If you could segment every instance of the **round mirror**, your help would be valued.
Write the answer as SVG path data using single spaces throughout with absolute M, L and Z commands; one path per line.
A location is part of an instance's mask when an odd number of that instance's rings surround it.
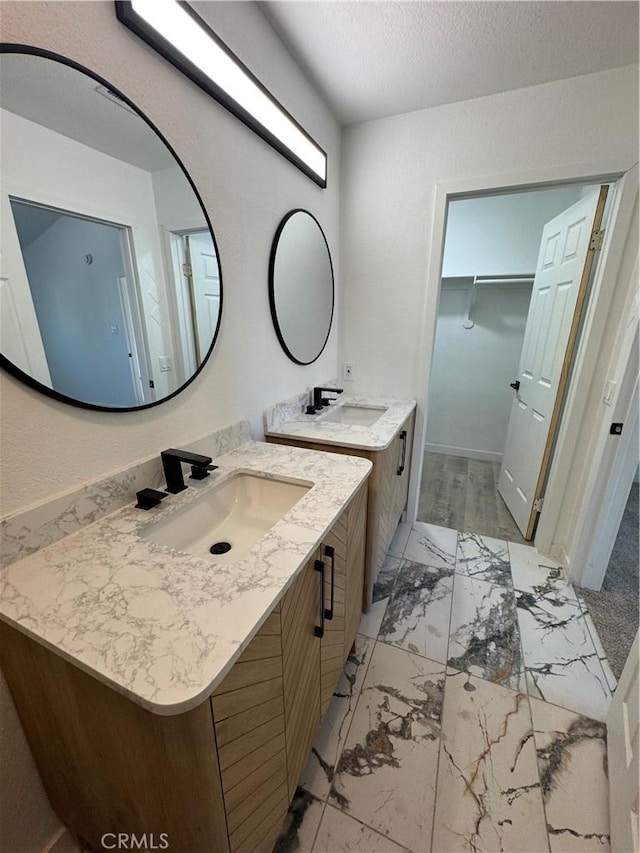
M 318 222 L 308 211 L 297 209 L 286 214 L 278 228 L 272 245 L 269 270 L 269 292 L 272 317 L 277 335 L 286 354 L 298 364 L 309 364 L 317 359 L 325 347 L 332 323 L 334 299 L 334 283 L 332 262 L 326 238 Z
M 0 57 L 2 151 L 0 197 L 1 266 L 0 271 L 0 363 L 13 374 L 49 396 L 92 409 L 121 411 L 151 407 L 177 394 L 198 374 L 211 352 L 220 323 L 222 296 L 221 274 L 215 240 L 198 194 L 180 162 L 162 136 L 125 96 L 100 77 L 59 56 L 34 49 L 2 45 Z

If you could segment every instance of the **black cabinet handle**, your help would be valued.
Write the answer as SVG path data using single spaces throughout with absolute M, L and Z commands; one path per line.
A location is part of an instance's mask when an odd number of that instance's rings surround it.
M 407 431 L 403 429 L 399 436 L 403 444 L 402 449 L 402 456 L 400 465 L 397 471 L 397 475 L 400 476 L 404 473 L 406 457 L 407 437 Z
M 330 558 L 331 562 L 331 584 L 330 607 L 324 610 L 325 618 L 330 621 L 333 619 L 334 601 L 335 575 L 335 550 L 333 546 L 325 546 L 324 552 L 326 557 Z
M 320 610 L 321 616 L 321 622 L 320 626 L 315 626 L 314 631 L 314 635 L 319 638 L 322 639 L 324 635 L 325 609 L 325 600 L 324 596 L 325 582 L 325 566 L 324 562 L 320 560 L 315 560 L 315 570 L 321 573 L 321 606 Z
M 519 390 L 520 386 L 520 382 L 521 381 L 517 380 L 511 383 L 510 382 L 510 387 L 516 391 L 516 392 Z

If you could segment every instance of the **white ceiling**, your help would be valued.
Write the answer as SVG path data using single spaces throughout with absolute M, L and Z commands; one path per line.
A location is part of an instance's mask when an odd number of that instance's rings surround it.
M 310 0 L 262 0 L 260 7 L 324 96 L 338 120 L 345 125 L 516 89 L 638 62 L 638 3 L 633 0 L 594 2 L 590 0 L 539 0 L 535 2 L 511 0 L 425 0 L 390 2 Z
M 151 172 L 174 167 L 177 163 L 159 137 L 135 112 L 98 92 L 96 88 L 100 85 L 96 80 L 64 64 L 31 54 L 7 53 L 0 56 L 0 103 L 3 108 L 111 156 Z

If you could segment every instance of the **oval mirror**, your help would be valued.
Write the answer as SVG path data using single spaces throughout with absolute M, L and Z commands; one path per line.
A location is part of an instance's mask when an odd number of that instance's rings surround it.
M 216 243 L 199 196 L 179 160 L 161 135 L 128 99 L 100 77 L 55 54 L 3 45 L 0 57 L 2 151 L 0 197 L 1 210 L 0 327 L 1 363 L 8 371 L 47 395 L 91 409 L 119 411 L 151 407 L 177 394 L 199 373 L 210 354 L 221 322 L 222 284 Z
M 332 323 L 334 300 L 334 283 L 332 262 L 326 238 L 318 222 L 307 210 L 295 209 L 286 214 L 278 228 L 272 245 L 269 269 L 269 293 L 272 317 L 277 335 L 286 354 L 297 364 L 310 364 L 318 358 L 327 342 Z

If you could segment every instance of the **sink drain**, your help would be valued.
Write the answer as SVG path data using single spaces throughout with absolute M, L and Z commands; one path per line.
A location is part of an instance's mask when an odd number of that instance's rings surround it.
M 229 542 L 223 541 L 215 543 L 209 548 L 209 552 L 214 555 L 219 555 L 227 553 L 231 550 L 232 546 Z

